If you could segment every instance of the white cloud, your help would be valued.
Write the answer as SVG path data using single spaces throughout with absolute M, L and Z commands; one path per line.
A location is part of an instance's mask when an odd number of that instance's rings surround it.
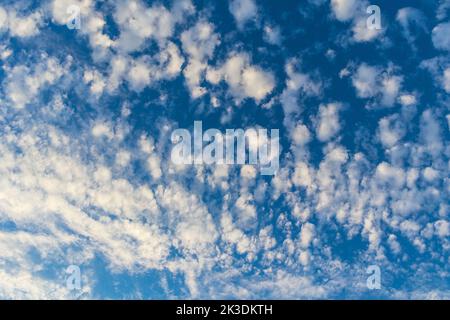
M 365 0 L 331 0 L 330 4 L 333 13 L 336 19 L 342 22 L 352 22 L 352 28 L 351 28 L 353 35 L 352 40 L 359 42 L 366 42 L 371 41 L 375 39 L 380 35 L 384 33 L 384 28 L 378 29 L 369 29 L 367 26 L 367 19 L 369 18 L 369 14 L 365 11 L 369 7 L 369 3 Z
M 98 122 L 94 124 L 91 131 L 93 136 L 96 138 L 107 137 L 105 138 L 112 139 L 114 135 L 111 128 L 108 124 L 109 123 L 102 122 Z
M 423 171 L 423 175 L 425 179 L 426 180 L 430 182 L 437 180 L 439 177 L 439 172 L 431 167 L 426 167 Z
M 296 70 L 298 63 L 297 59 L 290 59 L 285 65 L 285 71 L 288 76 L 285 83 L 286 87 L 283 91 L 280 97 L 280 101 L 283 107 L 284 115 L 284 123 L 287 128 L 291 130 L 296 124 L 295 115 L 299 114 L 302 110 L 301 104 L 299 102 L 299 97 L 305 96 L 310 97 L 318 96 L 321 94 L 323 85 L 322 85 L 321 81 L 314 79 L 308 74 L 297 71 Z
M 336 18 L 340 21 L 347 21 L 354 17 L 356 13 L 358 5 L 358 1 L 356 0 L 331 0 L 331 7 Z
M 399 96 L 399 102 L 404 106 L 409 106 L 416 105 L 417 101 L 417 99 L 415 95 L 411 94 L 403 94 Z
M 103 29 L 106 23 L 103 15 L 95 10 L 95 3 L 91 0 L 54 0 L 48 4 L 50 12 L 53 18 L 53 21 L 61 25 L 66 25 L 69 21 L 70 15 L 66 12 L 70 5 L 75 5 L 80 8 L 81 22 L 81 27 L 78 31 L 79 33 L 88 37 L 90 45 L 93 49 L 93 57 L 97 60 L 103 60 L 109 56 L 110 52 L 110 48 L 114 45 L 114 41 L 107 35 L 103 33 Z
M 390 247 L 390 248 L 394 254 L 399 254 L 401 251 L 401 247 L 398 241 L 397 242 L 397 238 L 395 235 L 391 234 L 388 238 L 388 243 Z
M 184 60 L 179 49 L 173 42 L 167 41 L 160 44 L 159 52 L 153 56 L 143 55 L 134 59 L 126 55 L 117 55 L 113 57 L 110 63 L 109 74 L 106 79 L 102 79 L 109 93 L 115 93 L 123 80 L 126 80 L 132 90 L 139 92 L 145 88 L 153 85 L 159 81 L 172 79 L 181 73 Z M 91 90 L 93 89 L 92 85 L 96 82 L 92 81 Z
M 415 8 L 410 7 L 406 7 L 401 9 L 397 12 L 396 21 L 400 24 L 402 28 L 402 32 L 404 36 L 408 41 L 411 45 L 416 39 L 417 31 L 413 28 L 419 28 L 423 30 L 423 31 L 427 31 L 426 20 L 425 16 L 424 16 L 423 12 Z
M 300 162 L 296 164 L 295 170 L 292 178 L 292 182 L 297 186 L 302 186 L 309 189 L 309 190 L 313 190 L 315 186 L 313 183 L 314 175 L 314 171 L 311 167 L 310 169 L 307 164 L 303 162 Z
M 250 59 L 247 54 L 241 53 L 232 53 L 220 68 L 208 68 L 206 78 L 210 83 L 217 84 L 224 79 L 229 86 L 231 94 L 235 97 L 238 102 L 243 99 L 248 97 L 253 99 L 258 102 L 265 98 L 275 88 L 275 79 L 273 74 L 258 67 L 250 64 Z
M 306 223 L 302 225 L 302 226 L 300 234 L 300 243 L 302 247 L 307 248 L 309 247 L 314 238 L 315 232 L 315 228 L 313 224 L 309 223 Z
M 183 6 L 177 7 L 179 17 L 175 16 L 167 9 L 161 5 L 154 5 L 149 8 L 142 1 L 119 1 L 116 6 L 114 17 L 120 28 L 121 34 L 115 45 L 120 50 L 127 52 L 131 52 L 139 49 L 144 45 L 146 40 L 150 39 L 154 39 L 160 42 L 168 38 L 173 34 L 175 26 L 182 14 L 188 15 L 192 9 Z
M 113 92 L 117 89 L 121 82 L 124 75 L 128 68 L 129 64 L 127 57 L 118 55 L 114 57 L 113 57 L 110 63 L 110 71 L 107 86 L 109 92 Z
M 242 82 L 244 90 L 245 95 L 249 97 L 254 98 L 257 102 L 264 98 L 272 91 L 275 85 L 275 81 L 272 74 L 263 70 L 259 68 L 251 66 L 243 70 L 242 75 Z
M 280 45 L 282 40 L 281 31 L 279 27 L 275 26 L 266 25 L 265 27 L 264 25 L 264 40 L 270 44 L 275 45 Z
M 151 81 L 150 75 L 151 73 L 151 68 L 148 56 L 143 56 L 135 61 L 134 60 L 128 72 L 127 79 L 132 89 L 136 91 L 140 91 L 149 85 Z
M 436 232 L 437 235 L 442 238 L 449 237 L 450 235 L 450 223 L 447 221 L 443 220 L 439 220 L 434 223 L 435 228 Z
M 0 7 L 0 33 L 8 28 L 8 14 L 6 10 L 2 7 Z
M 255 18 L 257 14 L 257 7 L 254 0 L 231 0 L 229 4 L 229 9 L 234 17 L 239 28 L 243 28 L 246 23 L 250 20 Z
M 0 6 L 0 32 L 4 31 L 9 29 L 10 35 L 14 37 L 19 37 L 23 38 L 35 36 L 41 31 L 39 29 L 43 22 L 43 16 L 41 12 L 37 11 L 28 15 L 24 15 L 10 8 L 6 9 Z
M 39 94 L 40 90 L 46 89 L 45 87 L 53 84 L 66 73 L 71 63 L 71 58 L 69 57 L 65 66 L 61 65 L 55 58 L 49 57 L 44 57 L 42 61 L 33 66 L 33 68 L 23 65 L 17 65 L 11 68 L 5 68 L 8 72 L 5 88 L 6 95 L 14 107 L 19 109 L 24 107 L 29 103 Z
M 361 16 L 354 20 L 354 21 L 352 29 L 353 33 L 353 39 L 357 42 L 367 42 L 371 41 L 375 39 L 380 35 L 384 33 L 384 29 L 383 28 L 379 29 L 369 29 L 367 26 L 367 17 L 365 16 Z
M 398 95 L 403 81 L 403 78 L 398 76 L 390 76 L 392 77 L 387 77 L 382 80 L 382 97 L 381 101 L 382 105 L 388 106 L 392 106 L 396 101 Z
M 389 107 L 393 106 L 396 102 L 402 86 L 403 81 L 403 77 L 398 75 L 393 74 L 392 68 L 388 68 L 387 72 L 382 72 L 383 70 L 379 67 L 370 66 L 364 63 L 362 63 L 357 69 L 352 78 L 352 83 L 356 90 L 357 96 L 365 99 L 370 98 L 374 98 L 375 102 L 370 103 L 373 107 L 381 106 Z
M 421 128 L 420 132 L 421 140 L 423 141 L 424 147 L 425 151 L 434 157 L 437 158 L 442 150 L 443 146 L 443 142 L 441 134 L 441 130 L 440 125 L 432 111 L 432 110 L 428 109 L 423 112 L 421 119 Z
M 449 93 L 450 93 L 450 68 L 448 68 L 444 70 L 443 82 L 443 86 L 446 92 Z
M 389 148 L 395 146 L 404 135 L 405 133 L 405 129 L 400 118 L 400 121 L 397 116 L 393 116 L 387 117 L 382 118 L 379 122 L 379 126 L 378 133 L 383 146 Z
M 375 67 L 369 66 L 366 64 L 361 64 L 358 68 L 356 74 L 352 77 L 352 81 L 353 85 L 357 91 L 357 95 L 362 98 L 367 98 L 375 96 L 378 92 L 377 79 L 381 71 Z
M 432 39 L 434 46 L 438 49 L 450 51 L 450 40 L 448 36 L 448 35 L 450 31 L 450 23 L 441 23 L 436 26 L 432 31 Z
M 304 266 L 306 266 L 310 263 L 310 259 L 311 259 L 309 251 L 303 251 L 303 249 L 300 253 L 299 258 L 300 263 Z
M 86 84 L 90 85 L 90 91 L 92 94 L 97 96 L 102 94 L 105 87 L 106 86 L 105 81 L 100 73 L 96 70 L 85 70 L 84 74 L 83 79 Z
M 254 200 L 251 195 L 244 192 L 237 199 L 235 205 L 238 215 L 238 219 L 239 225 L 243 228 L 248 228 L 253 225 L 256 221 L 257 215 L 256 208 L 254 204 Z
M 201 85 L 204 73 L 207 67 L 207 62 L 212 56 L 216 47 L 220 43 L 219 36 L 214 31 L 214 26 L 208 22 L 199 21 L 196 25 L 181 34 L 182 48 L 189 56 L 189 61 L 183 72 L 190 90 L 192 98 L 197 98 L 203 95 L 206 91 Z
M 292 133 L 292 139 L 295 144 L 303 146 L 307 144 L 311 140 L 311 136 L 310 132 L 306 126 L 301 124 L 298 124 L 295 128 Z
M 336 136 L 339 133 L 341 126 L 339 119 L 339 112 L 342 107 L 342 105 L 338 103 L 331 103 L 327 105 L 321 105 L 319 108 L 318 119 L 318 123 L 316 129 L 316 133 L 319 140 L 325 142 Z
M 42 16 L 38 11 L 25 17 L 17 16 L 15 12 L 10 12 L 9 17 L 9 24 L 10 32 L 12 36 L 23 37 L 28 37 L 37 35 L 39 32 L 39 26 L 42 21 Z
M 376 171 L 376 177 L 378 178 L 380 182 L 384 183 L 388 183 L 397 186 L 403 186 L 403 185 L 405 181 L 405 174 L 402 168 L 395 167 L 385 162 L 383 162 L 377 166 Z
M 321 297 L 325 297 L 327 293 L 327 288 L 323 286 L 314 283 L 313 279 L 306 276 L 295 275 L 281 270 L 279 270 L 268 279 L 251 279 L 247 281 L 244 281 L 244 285 L 248 286 L 253 294 L 260 292 L 270 292 L 269 297 L 274 297 L 289 299 L 298 299 L 304 297 L 308 297 L 320 299 Z M 307 257 L 305 253 L 303 257 Z

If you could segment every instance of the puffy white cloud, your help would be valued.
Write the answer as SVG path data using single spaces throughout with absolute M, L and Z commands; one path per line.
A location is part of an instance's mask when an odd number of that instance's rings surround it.
M 302 225 L 302 226 L 300 234 L 300 243 L 302 247 L 307 248 L 309 247 L 314 238 L 315 232 L 315 228 L 313 224 L 309 223 L 306 223 Z
M 256 176 L 256 172 L 257 174 L 255 167 L 251 165 L 243 165 L 240 171 L 240 174 L 242 178 L 247 179 L 254 179 Z
M 115 42 L 107 35 L 103 31 L 106 22 L 102 14 L 95 10 L 95 3 L 91 0 L 53 0 L 48 4 L 50 12 L 53 18 L 53 21 L 61 25 L 66 25 L 71 17 L 67 10 L 70 6 L 74 5 L 79 8 L 81 23 L 81 28 L 78 30 L 80 34 L 87 36 L 90 44 L 93 49 L 93 55 L 96 60 L 104 60 L 110 53 L 110 49 Z
M 257 102 L 264 98 L 272 91 L 275 85 L 275 81 L 272 74 L 261 69 L 256 67 L 251 66 L 243 70 L 242 75 L 242 83 L 244 90 L 245 95 L 249 97 L 254 98 Z
M 378 131 L 380 139 L 383 145 L 388 148 L 392 147 L 397 144 L 399 140 L 403 137 L 405 133 L 405 129 L 400 118 L 400 121 L 397 116 L 391 116 L 382 118 L 379 122 L 379 127 Z
M 43 17 L 42 12 L 38 11 L 26 15 L 18 12 L 12 8 L 8 8 L 0 7 L 0 32 L 8 30 L 11 36 L 23 38 L 35 36 L 41 31 L 39 29 L 43 23 Z
M 308 74 L 303 73 L 295 71 L 295 66 L 296 62 L 295 60 L 291 60 L 286 64 L 285 68 L 288 78 L 286 84 L 288 90 L 296 91 L 300 91 L 305 94 L 309 96 L 316 96 L 320 94 L 322 89 L 322 84 L 318 81 L 313 80 Z
M 446 92 L 449 93 L 450 93 L 450 68 L 448 68 L 444 70 L 443 82 L 443 86 Z
M 231 0 L 229 4 L 229 9 L 234 17 L 239 28 L 243 28 L 246 22 L 250 20 L 255 18 L 257 14 L 257 7 L 254 0 Z
M 389 70 L 387 72 L 383 73 L 381 68 L 372 66 L 362 63 L 357 69 L 352 78 L 352 83 L 356 90 L 358 97 L 367 99 L 368 98 L 375 98 L 377 102 L 373 102 L 373 107 L 376 107 L 377 105 L 389 107 L 395 103 L 402 87 L 403 77 L 398 75 L 392 74 L 393 72 Z
M 118 55 L 114 57 L 113 57 L 110 63 L 110 69 L 107 86 L 109 92 L 113 92 L 117 89 L 121 82 L 129 66 L 129 62 L 127 57 Z
M 401 251 L 401 247 L 398 241 L 397 242 L 397 238 L 395 235 L 391 234 L 388 238 L 388 243 L 390 247 L 390 248 L 394 254 L 399 254 Z
M 302 186 L 311 190 L 315 187 L 313 183 L 314 175 L 314 171 L 311 167 L 310 169 L 307 164 L 303 162 L 300 162 L 296 164 L 295 170 L 292 178 L 292 182 L 297 186 Z
M 383 183 L 388 183 L 392 185 L 399 186 L 403 186 L 403 185 L 405 181 L 405 174 L 402 168 L 395 167 L 385 162 L 383 162 L 377 166 L 376 171 L 376 176 L 382 184 Z
M 7 77 L 4 81 L 6 82 L 5 87 L 5 92 L 11 104 L 16 108 L 23 108 L 28 104 L 47 86 L 55 84 L 55 82 L 65 74 L 71 63 L 71 58 L 69 57 L 64 67 L 59 61 L 52 57 L 45 57 L 44 55 L 43 59 L 32 67 L 24 65 L 17 65 L 11 68 L 7 67 L 5 68 L 8 73 Z
M 423 31 L 427 31 L 426 20 L 425 16 L 424 16 L 423 12 L 415 8 L 410 7 L 406 7 L 399 10 L 396 17 L 397 22 L 401 25 L 403 34 L 410 44 L 413 44 L 416 38 L 417 31 L 412 28 L 419 28 L 423 30 Z
M 264 40 L 269 43 L 275 45 L 280 45 L 282 40 L 281 31 L 279 27 L 275 26 L 266 25 L 265 27 L 264 25 Z
M 257 279 L 249 281 L 248 285 L 250 289 L 250 292 L 265 292 L 270 291 L 270 297 L 282 297 L 288 299 L 293 299 L 301 297 L 312 297 L 320 299 L 322 297 L 326 296 L 327 290 L 324 286 L 314 284 L 314 280 L 308 277 L 290 274 L 281 270 L 277 272 L 268 280 Z
M 106 85 L 104 80 L 101 74 L 96 70 L 85 70 L 84 74 L 83 79 L 85 83 L 90 85 L 90 90 L 93 95 L 101 95 Z
M 356 74 L 352 77 L 352 81 L 353 85 L 357 91 L 357 95 L 362 98 L 367 98 L 375 96 L 378 92 L 377 83 L 377 78 L 380 74 L 380 70 L 375 67 L 369 66 L 366 64 L 361 64 L 358 68 Z
M 90 84 L 91 93 L 98 96 L 106 89 L 108 93 L 114 93 L 125 78 L 129 83 L 131 88 L 136 91 L 140 91 L 158 81 L 175 77 L 180 73 L 184 60 L 178 47 L 172 42 L 167 39 L 173 35 L 175 26 L 183 21 L 187 16 L 193 12 L 193 6 L 189 0 L 180 0 L 175 2 L 171 11 L 161 5 L 147 7 L 142 1 L 120 1 L 115 4 L 113 17 L 118 25 L 120 33 L 116 40 L 112 40 L 104 32 L 105 18 L 101 13 L 95 10 L 94 5 L 91 0 L 65 1 L 53 1 L 50 7 L 53 17 L 57 23 L 63 24 L 67 23 L 68 16 L 65 9 L 71 4 L 75 4 L 80 8 L 81 18 L 81 26 L 80 33 L 89 37 L 90 43 L 94 50 L 93 57 L 97 60 L 104 60 L 110 56 L 110 66 L 108 75 L 96 73 L 91 75 L 86 73 L 85 81 Z M 160 51 L 152 56 L 147 55 L 133 58 L 127 54 L 145 48 L 145 41 L 151 39 L 156 41 Z M 113 47 L 116 52 L 112 53 Z
M 295 144 L 303 146 L 307 144 L 311 140 L 311 136 L 310 132 L 306 126 L 301 124 L 298 124 L 295 128 L 292 133 L 292 139 Z
M 425 179 L 426 180 L 430 182 L 434 181 L 439 178 L 439 172 L 436 170 L 430 167 L 424 168 L 423 175 Z
M 331 0 L 331 7 L 336 18 L 340 21 L 347 21 L 354 17 L 356 13 L 358 5 L 358 1 L 356 0 Z
M 179 49 L 173 42 L 168 41 L 161 43 L 160 51 L 153 56 L 146 55 L 142 55 L 138 58 L 134 59 L 125 55 L 118 55 L 114 56 L 110 63 L 109 73 L 105 80 L 101 81 L 106 81 L 105 86 L 109 93 L 115 93 L 122 82 L 126 80 L 132 90 L 139 92 L 145 88 L 154 85 L 160 81 L 172 79 L 181 73 L 184 60 Z
M 257 215 L 256 209 L 252 195 L 248 194 L 244 192 L 240 195 L 236 201 L 235 206 L 238 213 L 238 219 L 239 223 L 242 227 L 247 228 L 251 226 L 256 221 Z
M 192 194 L 181 185 L 174 183 L 164 188 L 161 184 L 157 187 L 156 196 L 160 204 L 166 210 L 168 222 L 175 224 L 175 234 L 181 242 L 181 246 L 187 249 L 200 254 L 204 253 L 208 254 L 208 251 L 213 249 L 212 244 L 216 241 L 218 234 L 214 223 L 212 217 L 207 208 L 200 200 L 197 196 Z
M 434 223 L 434 225 L 436 232 L 437 235 L 442 238 L 449 237 L 450 235 L 450 223 L 447 221 L 443 220 L 439 220 Z
M 30 270 L 19 270 L 10 272 L 0 268 L 0 281 L 5 284 L 0 289 L 0 296 L 3 299 L 26 300 L 26 299 L 41 300 L 73 299 L 73 296 L 63 281 L 58 282 L 36 276 L 36 272 L 30 268 Z M 83 297 L 90 297 L 89 287 L 85 285 L 84 289 L 87 291 L 77 293 Z M 6 237 L 4 237 L 5 244 L 14 245 L 12 241 Z M 23 248 L 26 246 L 20 246 Z
M 271 93 L 275 86 L 275 79 L 273 74 L 258 67 L 250 64 L 250 59 L 247 54 L 241 53 L 234 53 L 218 68 L 208 68 L 206 78 L 208 81 L 214 84 L 218 84 L 220 81 L 225 80 L 229 86 L 231 94 L 239 101 L 248 97 L 253 99 L 258 102 L 265 98 L 269 94 Z
M 92 135 L 96 138 L 107 137 L 105 138 L 112 139 L 114 136 L 114 132 L 113 134 L 112 129 L 108 123 L 102 122 L 98 122 L 94 124 L 91 131 Z
M 8 28 L 8 14 L 6 10 L 2 7 L 0 7 L 0 31 L 3 31 Z
M 352 29 L 353 33 L 353 39 L 357 42 L 367 42 L 371 41 L 375 39 L 380 35 L 383 34 L 384 30 L 383 28 L 379 29 L 369 29 L 367 26 L 367 17 L 365 16 L 361 16 L 354 20 Z
M 127 79 L 132 89 L 136 91 L 140 91 L 144 88 L 150 84 L 151 80 L 150 76 L 151 72 L 151 67 L 148 56 L 143 56 L 133 62 L 128 72 Z
M 200 85 L 202 81 L 204 73 L 207 67 L 207 62 L 212 56 L 216 47 L 220 43 L 219 36 L 214 31 L 214 26 L 208 22 L 198 21 L 196 25 L 181 34 L 181 38 L 183 50 L 189 55 L 189 61 L 183 72 L 186 79 L 187 84 L 190 89 L 192 98 L 197 98 L 206 93 L 205 88 Z
M 423 113 L 421 117 L 421 128 L 420 135 L 423 142 L 423 147 L 426 151 L 428 153 L 434 157 L 438 157 L 442 150 L 443 146 L 443 142 L 441 132 L 441 127 L 434 114 L 431 109 L 426 109 Z
M 303 266 L 307 266 L 310 262 L 310 255 L 309 251 L 301 251 L 299 256 L 299 260 L 300 262 Z
M 438 49 L 450 51 L 450 40 L 448 36 L 448 35 L 450 31 L 450 23 L 446 22 L 448 23 L 442 23 L 433 28 L 432 33 L 432 39 L 434 46 Z
M 436 17 L 439 20 L 445 19 L 447 16 L 448 11 L 450 8 L 450 2 L 447 0 L 441 0 L 439 3 L 439 7 L 437 8 Z
M 399 102 L 404 106 L 411 106 L 416 104 L 417 103 L 417 99 L 415 95 L 411 94 L 403 94 L 399 96 Z
M 286 86 L 280 97 L 280 101 L 283 107 L 284 115 L 284 124 L 290 131 L 296 125 L 295 116 L 302 111 L 301 105 L 298 98 L 303 96 L 310 97 L 319 96 L 322 91 L 322 85 L 321 81 L 314 79 L 308 74 L 297 71 L 296 70 L 298 62 L 296 59 L 289 59 L 285 66 L 285 70 L 288 76 L 285 84 Z
M 365 11 L 369 7 L 369 3 L 365 0 L 331 0 L 330 4 L 334 16 L 338 20 L 342 22 L 352 22 L 352 29 L 353 36 L 352 40 L 359 42 L 366 42 L 371 41 L 375 39 L 384 32 L 384 28 L 378 29 L 369 29 L 367 26 L 367 21 L 369 14 Z
M 221 235 L 223 239 L 227 242 L 236 246 L 237 252 L 241 254 L 250 252 L 253 248 L 252 249 L 253 245 L 250 239 L 245 235 L 243 231 L 236 227 L 233 222 L 231 215 L 227 213 L 224 213 L 221 218 L 221 223 L 222 231 Z
M 318 119 L 318 123 L 316 127 L 316 133 L 319 140 L 325 142 L 336 136 L 339 133 L 341 126 L 339 118 L 339 112 L 343 106 L 339 103 L 331 103 L 327 105 L 321 105 L 319 108 Z
M 12 36 L 21 37 L 28 37 L 37 35 L 39 32 L 39 27 L 42 22 L 43 18 L 40 12 L 36 12 L 24 17 L 17 15 L 17 13 L 12 10 L 9 14 L 9 29 Z
M 382 80 L 382 96 L 381 103 L 384 105 L 389 106 L 393 105 L 396 101 L 398 95 L 403 81 L 403 78 L 398 76 L 388 76 Z
M 5 46 L 0 46 L 0 59 L 4 61 L 8 59 L 13 53 L 13 51 L 11 49 L 4 45 Z
M 154 39 L 158 41 L 163 41 L 172 35 L 176 24 L 183 14 L 188 15 L 191 11 L 190 7 L 178 7 L 177 17 L 165 7 L 161 5 L 155 5 L 149 8 L 142 1 L 132 1 L 119 1 L 116 6 L 116 10 L 114 16 L 116 21 L 120 28 L 121 34 L 115 45 L 119 49 L 125 52 L 130 52 L 140 49 L 148 39 Z
M 176 45 L 169 41 L 165 50 L 161 52 L 160 61 L 161 65 L 166 64 L 166 68 L 165 72 L 167 73 L 167 78 L 171 78 L 179 74 L 181 71 L 182 66 L 184 62 L 184 59 L 181 55 L 180 51 Z
M 411 238 L 412 238 L 416 235 L 417 235 L 420 230 L 420 225 L 417 223 L 413 221 L 409 220 L 405 220 L 399 226 L 402 233 Z M 414 243 L 420 248 L 423 245 L 419 239 L 415 239 Z

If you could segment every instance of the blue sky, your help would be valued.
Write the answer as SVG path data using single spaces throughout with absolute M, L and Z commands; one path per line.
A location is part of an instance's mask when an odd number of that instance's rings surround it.
M 337 0 L 271 1 L 238 0 L 226 1 L 96 1 L 87 0 L 1 1 L 0 8 L 0 299 L 450 299 L 450 145 L 450 37 L 450 1 L 395 1 Z M 170 161 L 171 133 L 178 128 L 193 129 L 194 121 L 202 121 L 204 129 L 251 128 L 279 129 L 280 135 L 280 167 L 275 176 L 263 176 L 253 165 L 176 165 Z M 368 5 L 378 5 L 381 10 L 381 30 L 367 29 Z M 381 289 L 368 289 L 366 268 L 375 265 L 381 269 Z M 76 289 L 67 285 L 67 267 L 79 266 L 82 286 Z M 70 5 L 80 8 L 80 29 L 68 28 Z

